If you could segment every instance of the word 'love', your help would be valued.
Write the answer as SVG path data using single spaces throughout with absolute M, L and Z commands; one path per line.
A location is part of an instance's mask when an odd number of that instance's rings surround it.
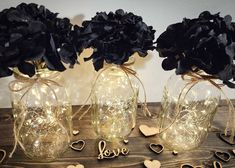
M 99 153 L 98 157 L 96 157 L 100 160 L 105 159 L 109 159 L 117 157 L 121 154 L 125 156 L 126 155 L 129 153 L 129 149 L 125 148 L 121 148 L 121 149 L 119 148 L 111 150 L 107 149 L 106 148 L 107 145 L 105 141 L 101 140 L 103 141 L 100 141 L 98 145 Z

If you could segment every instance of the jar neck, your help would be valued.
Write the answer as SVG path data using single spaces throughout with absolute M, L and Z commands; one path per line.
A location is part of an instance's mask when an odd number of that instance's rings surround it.
M 201 81 L 206 80 L 217 80 L 219 79 L 218 76 L 214 75 L 211 75 L 202 70 L 200 70 L 195 72 L 191 71 L 190 71 L 186 73 L 181 75 L 183 80 L 193 79 L 192 78 L 195 80 L 203 80 Z
M 52 79 L 57 77 L 58 75 L 59 77 L 60 72 L 54 71 L 52 71 L 47 68 L 36 68 L 35 71 L 35 75 L 31 77 L 29 77 L 29 76 L 22 73 L 17 69 L 19 68 L 15 68 L 14 67 L 13 72 L 15 78 L 21 77 L 26 78 L 33 78 L 31 79 L 38 78 L 48 78 Z
M 34 74 L 35 77 L 48 78 L 53 78 L 59 75 L 61 73 L 57 71 L 52 71 L 47 68 L 42 68 L 44 69 L 36 69 L 35 76 Z
M 132 57 L 129 57 L 129 60 L 125 62 L 124 63 L 119 65 L 120 64 L 109 63 L 105 62 L 104 64 L 104 68 L 114 66 L 112 67 L 120 68 L 121 66 L 125 66 L 130 68 L 133 69 L 133 66 L 135 62 L 135 60 L 134 56 L 130 56 Z

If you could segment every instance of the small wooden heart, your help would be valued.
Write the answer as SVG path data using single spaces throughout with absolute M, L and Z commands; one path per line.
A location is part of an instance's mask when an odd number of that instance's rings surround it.
M 224 133 L 220 133 L 219 135 L 220 139 L 227 143 L 231 145 L 235 145 L 235 137 L 233 137 L 233 141 L 231 142 L 230 138 L 231 140 L 231 135 L 228 133 L 226 136 Z
M 6 151 L 2 149 L 0 149 L 0 153 L 2 153 L 0 161 L 0 164 L 3 162 L 6 156 Z
M 232 151 L 235 156 L 235 149 L 232 150 Z
M 73 135 L 75 136 L 79 134 L 79 130 L 73 130 Z
M 221 160 L 225 162 L 227 162 L 231 159 L 231 155 L 227 152 L 220 151 L 216 151 L 215 154 L 216 157 Z
M 159 154 L 164 150 L 164 146 L 160 144 L 150 143 L 149 148 L 154 152 L 158 154 Z
M 125 142 L 123 143 L 128 144 L 129 140 L 126 139 L 122 141 Z
M 133 130 L 135 128 L 136 124 L 137 123 L 133 122 L 132 129 Z
M 158 130 L 160 129 L 155 127 L 150 127 L 146 125 L 141 125 L 140 124 L 139 129 L 144 136 L 149 137 L 147 136 L 152 136 L 157 134 L 161 131 Z
M 161 165 L 160 161 L 156 160 L 151 160 L 153 161 L 147 160 L 145 160 L 144 163 L 145 167 L 148 168 L 160 168 L 161 166 Z
M 216 161 L 213 162 L 213 167 L 216 168 L 222 168 L 222 164 L 220 162 Z
M 73 142 L 70 144 L 70 146 L 71 148 L 76 151 L 82 151 L 85 146 L 85 141 L 83 140 L 78 140 Z
M 173 150 L 172 153 L 174 155 L 178 155 L 178 152 L 175 150 Z
M 76 164 L 78 165 L 70 165 L 66 167 L 68 168 L 84 168 L 84 165 L 80 164 Z

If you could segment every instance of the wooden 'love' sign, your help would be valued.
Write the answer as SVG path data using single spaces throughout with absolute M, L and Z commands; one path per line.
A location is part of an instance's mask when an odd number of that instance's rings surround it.
M 98 157 L 96 157 L 100 160 L 105 159 L 111 159 L 117 157 L 121 154 L 125 156 L 126 155 L 129 153 L 129 149 L 125 148 L 121 148 L 120 150 L 120 148 L 114 149 L 111 150 L 107 149 L 106 148 L 107 145 L 105 141 L 101 140 L 103 141 L 100 141 L 98 145 L 99 153 Z

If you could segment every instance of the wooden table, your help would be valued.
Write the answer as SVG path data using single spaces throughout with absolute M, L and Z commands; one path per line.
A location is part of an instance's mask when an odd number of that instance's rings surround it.
M 4 167 L 8 168 L 12 167 L 21 168 L 23 167 L 28 168 L 65 168 L 69 165 L 76 165 L 78 162 L 82 164 L 87 168 L 107 168 L 111 167 L 115 168 L 119 168 L 123 167 L 128 168 L 144 168 L 143 161 L 146 159 L 155 159 L 160 160 L 163 168 L 177 168 L 184 163 L 189 163 L 195 165 L 204 165 L 209 168 L 214 160 L 219 160 L 214 157 L 214 150 L 221 150 L 229 152 L 232 157 L 228 163 L 222 162 L 223 167 L 235 168 L 235 156 L 231 150 L 235 148 L 219 139 L 218 134 L 223 128 L 226 118 L 228 109 L 226 103 L 222 101 L 214 120 L 212 128 L 206 141 L 200 148 L 188 152 L 180 153 L 176 156 L 172 155 L 172 151 L 165 149 L 162 153 L 158 155 L 149 150 L 148 146 L 151 142 L 156 143 L 159 141 L 157 136 L 146 138 L 139 132 L 138 126 L 141 124 L 146 124 L 154 127 L 154 120 L 145 117 L 139 110 L 138 114 L 136 127 L 131 134 L 129 139 L 129 143 L 125 146 L 130 150 L 130 154 L 127 156 L 120 156 L 117 158 L 106 160 L 97 160 L 98 150 L 97 145 L 98 141 L 92 128 L 89 115 L 87 115 L 79 122 L 75 117 L 74 122 L 74 129 L 81 130 L 78 136 L 74 136 L 74 140 L 81 139 L 86 140 L 86 145 L 83 151 L 79 152 L 69 149 L 64 153 L 62 157 L 51 163 L 40 163 L 29 160 L 18 147 L 16 152 L 11 159 L 6 158 L 2 165 L 0 167 Z M 0 148 L 5 149 L 8 154 L 12 150 L 13 142 L 12 129 L 13 121 L 11 113 L 11 109 L 0 109 Z M 158 103 L 149 103 L 149 109 L 154 114 L 158 113 L 160 108 Z M 74 112 L 78 107 L 73 107 Z

